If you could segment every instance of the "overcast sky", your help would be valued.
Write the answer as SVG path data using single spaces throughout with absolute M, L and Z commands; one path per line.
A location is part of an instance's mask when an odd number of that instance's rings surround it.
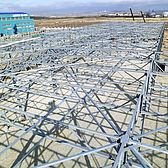
M 10 12 L 23 11 L 27 12 L 31 14 L 41 14 L 72 13 L 78 13 L 97 12 L 106 10 L 109 11 L 128 11 L 131 6 L 133 10 L 141 10 L 146 11 L 154 9 L 155 10 L 168 10 L 168 0 L 82 0 L 31 0 L 3 0 L 5 1 L 0 0 L 0 12 Z

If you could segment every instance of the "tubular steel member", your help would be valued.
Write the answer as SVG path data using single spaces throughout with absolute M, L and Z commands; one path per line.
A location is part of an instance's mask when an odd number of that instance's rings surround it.
M 0 72 L 0 166 L 9 167 L 102 167 L 158 167 L 158 160 L 161 167 L 166 167 L 166 160 L 168 152 L 167 148 L 167 99 L 167 86 L 168 76 L 159 66 L 157 61 L 162 53 L 161 48 L 164 32 L 164 23 L 103 23 L 79 28 L 53 31 L 42 34 L 36 39 L 30 39 L 14 42 L 11 44 L 4 44 L 0 47 L 1 53 Z

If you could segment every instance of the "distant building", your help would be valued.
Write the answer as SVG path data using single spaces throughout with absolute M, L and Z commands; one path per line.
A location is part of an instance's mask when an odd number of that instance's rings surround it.
M 163 17 L 163 15 L 161 14 L 156 14 L 155 17 L 158 18 Z
M 166 17 L 168 17 L 168 12 L 163 12 L 163 16 Z
M 112 12 L 114 13 L 110 13 L 106 16 L 117 17 L 131 17 L 132 16 L 130 12 Z M 136 11 L 132 13 L 134 14 L 133 15 L 136 17 L 141 17 L 142 15 L 140 11 Z M 146 16 L 146 15 L 145 14 L 145 16 Z
M 15 12 L 13 13 L 0 13 L 0 36 L 4 36 L 16 34 L 25 33 L 35 31 L 34 20 L 32 19 L 30 19 L 30 15 L 26 13 L 22 12 Z
M 151 17 L 156 18 L 163 17 L 163 13 L 158 11 L 157 12 L 153 10 L 152 11 L 148 11 L 147 13 L 147 17 Z

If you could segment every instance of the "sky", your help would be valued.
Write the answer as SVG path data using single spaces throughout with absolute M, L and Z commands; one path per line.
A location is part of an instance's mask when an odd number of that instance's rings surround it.
M 168 10 L 168 0 L 3 0 L 5 1 L 0 0 L 0 12 L 21 12 L 21 11 L 30 13 L 31 14 L 56 14 L 63 13 L 67 14 L 74 13 L 91 13 L 103 11 L 107 11 L 111 12 L 116 11 L 128 11 L 130 7 L 135 11 L 139 10 L 146 11 L 154 9 L 155 10 Z

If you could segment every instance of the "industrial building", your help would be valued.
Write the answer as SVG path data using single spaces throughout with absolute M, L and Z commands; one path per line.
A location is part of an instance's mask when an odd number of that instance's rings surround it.
M 26 13 L 22 12 L 17 12 L 13 13 L 0 13 L 0 33 L 1 37 L 4 36 L 17 34 L 30 32 L 35 31 L 34 20 L 32 19 L 30 19 L 30 15 Z

